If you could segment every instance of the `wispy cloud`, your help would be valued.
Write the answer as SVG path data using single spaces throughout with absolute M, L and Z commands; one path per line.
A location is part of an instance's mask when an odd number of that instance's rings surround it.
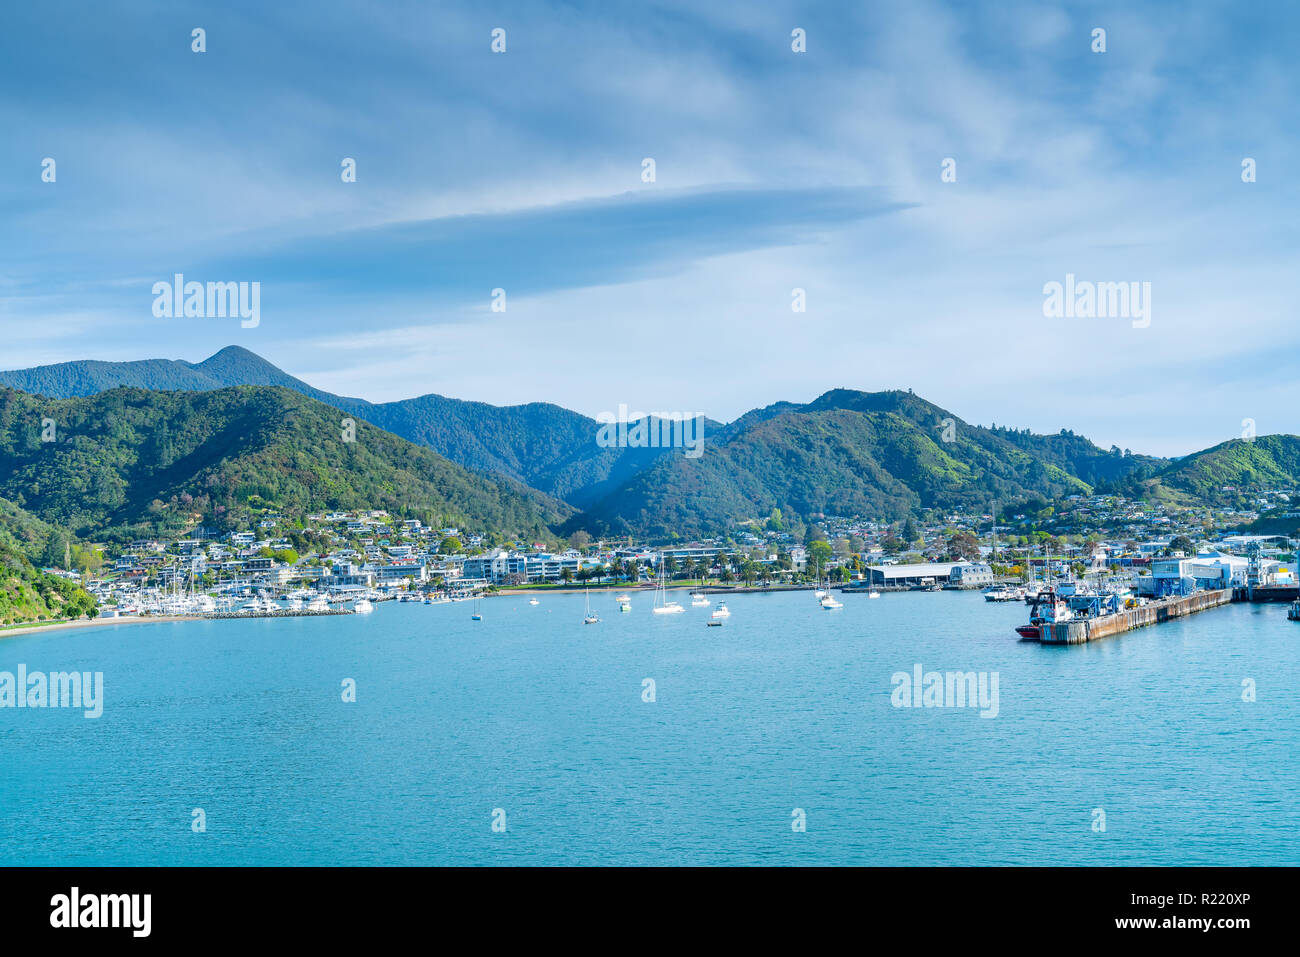
M 1219 423 L 1175 411 L 1155 438 L 1141 404 L 1195 409 L 1209 379 L 1230 380 L 1234 404 L 1300 409 L 1300 386 L 1276 385 L 1277 356 L 1293 355 L 1297 187 L 1286 172 L 1299 138 L 1289 120 L 1300 93 L 1293 52 L 1300 40 L 1300 14 L 1291 4 L 1213 5 L 895 0 L 862 5 L 658 2 L 630 12 L 604 3 L 373 5 L 326 0 L 308 5 L 17 6 L 0 37 L 0 310 L 13 360 L 203 354 L 235 341 L 332 390 L 381 399 L 430 390 L 492 401 L 550 399 L 593 411 L 620 389 L 648 407 L 703 408 L 722 418 L 777 398 L 809 398 L 828 386 L 910 386 L 971 419 L 1077 430 L 1143 451 L 1182 452 L 1223 438 Z M 1150 330 L 1044 320 L 1041 285 L 1066 274 L 1154 283 L 1155 314 Z M 149 283 L 172 274 L 264 282 L 261 327 L 152 318 Z M 508 53 L 490 53 L 489 30 L 507 28 Z M 208 53 L 189 51 L 194 25 L 208 29 Z M 38 178 L 44 156 L 58 159 L 57 185 Z M 505 287 L 509 311 L 490 313 L 488 295 Z M 1242 158 L 1258 160 L 1258 182 L 1240 182 Z M 808 312 L 790 311 L 793 286 L 807 289 Z M 357 159 L 357 183 L 340 182 L 342 158 Z M 790 51 L 790 30 L 807 30 L 808 53 Z M 1090 51 L 1092 28 L 1107 29 L 1107 53 Z M 957 183 L 940 182 L 942 159 L 956 160 Z M 640 181 L 643 158 L 656 159 L 656 182 Z

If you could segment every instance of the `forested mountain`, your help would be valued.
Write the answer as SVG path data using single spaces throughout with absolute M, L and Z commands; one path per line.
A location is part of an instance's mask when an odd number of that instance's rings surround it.
M 217 528 L 235 527 L 266 511 L 293 514 L 322 509 L 385 509 L 395 514 L 418 516 L 433 524 L 460 524 L 506 535 L 536 535 L 572 513 L 567 506 L 509 479 L 473 473 L 428 450 L 359 420 L 353 441 L 345 441 L 337 410 L 283 387 L 244 387 L 202 392 L 158 392 L 126 387 L 88 397 L 54 400 L 6 389 L 0 392 L 0 494 L 39 518 L 74 533 L 117 538 L 178 532 L 199 522 Z M 42 421 L 53 421 L 55 442 L 42 441 Z
M 666 458 L 569 522 L 596 532 L 696 535 L 726 528 L 738 521 L 763 518 L 775 507 L 791 515 L 839 514 L 899 518 L 922 508 L 986 506 L 994 501 L 1034 494 L 1049 496 L 1091 492 L 1091 484 L 1071 471 L 1080 466 L 1089 477 L 1121 475 L 1147 461 L 1118 451 L 1106 452 L 1075 436 L 1007 436 L 1004 432 L 971 425 L 911 393 L 834 390 L 803 406 L 781 405 L 736 423 L 700 459 Z
M 56 398 L 87 396 L 124 385 L 154 390 L 204 391 L 239 385 L 277 385 L 292 389 L 428 448 L 467 468 L 503 474 L 581 508 L 657 460 L 664 450 L 600 448 L 595 440 L 599 424 L 593 419 L 548 402 L 502 407 L 432 394 L 385 404 L 323 392 L 288 374 L 245 348 L 229 346 L 200 363 L 157 359 L 128 362 L 78 361 L 0 373 L 0 385 Z M 709 432 L 721 425 L 710 422 Z
M 1241 505 L 1252 490 L 1295 487 L 1300 481 L 1300 437 L 1277 434 L 1257 437 L 1251 440 L 1235 439 L 1154 468 L 1149 466 L 1132 477 L 1128 491 L 1136 493 L 1144 488 L 1195 501 L 1218 505 Z
M 1232 442 L 1174 461 L 1100 448 L 1068 430 L 1042 435 L 1016 429 L 975 427 L 911 392 L 831 390 L 806 405 L 780 401 L 725 424 L 706 422 L 704 455 L 688 459 L 677 449 L 602 448 L 596 441 L 599 422 L 548 402 L 502 407 L 435 395 L 379 404 L 319 391 L 243 348 L 229 347 L 198 364 L 159 359 L 127 363 L 76 362 L 0 374 L 0 382 L 52 396 L 81 396 L 65 408 L 84 423 L 61 438 L 61 457 L 43 456 L 30 418 L 6 442 L 24 470 L 0 481 L 0 494 L 31 505 L 28 510 L 87 529 L 106 519 L 115 527 L 179 527 L 201 512 L 207 520 L 230 522 L 241 509 L 304 507 L 307 502 L 379 507 L 393 502 L 517 532 L 561 521 L 564 529 L 690 536 L 721 530 L 778 508 L 793 515 L 841 514 L 894 519 L 921 509 L 973 506 L 1011 498 L 1102 491 L 1234 502 L 1222 489 L 1295 483 L 1299 470 L 1295 437 L 1275 436 Z M 349 416 L 368 434 L 394 434 L 376 442 L 384 454 L 348 448 L 331 438 Z M 117 420 L 89 421 L 100 401 L 121 406 Z M 11 394 L 6 403 L 23 405 L 29 418 L 42 400 Z M 110 400 L 97 393 L 124 383 L 140 387 Z M 399 436 L 426 448 L 415 458 L 401 448 Z M 228 387 L 249 385 L 281 388 L 233 392 Z M 283 389 L 309 398 L 298 404 Z M 347 476 L 330 481 L 331 468 Z

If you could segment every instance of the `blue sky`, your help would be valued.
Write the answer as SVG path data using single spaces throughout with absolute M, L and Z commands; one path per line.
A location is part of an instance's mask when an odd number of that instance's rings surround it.
M 0 368 L 76 359 L 200 358 L 235 342 L 322 388 L 381 401 L 430 392 L 502 404 L 546 399 L 591 414 L 620 406 L 729 418 L 777 400 L 807 401 L 829 388 L 910 388 L 970 421 L 1085 433 L 1100 444 L 1177 455 L 1238 436 L 1249 417 L 1260 432 L 1300 432 L 1296 255 L 1300 10 L 1293 3 L 801 3 L 314 3 L 53 3 L 10 8 L 0 48 Z M 180 271 L 189 279 L 261 282 L 261 323 L 153 317 L 151 285 Z M 1151 282 L 1151 327 L 1137 330 L 1125 319 L 1044 318 L 1042 286 L 1070 274 L 1086 280 Z M 357 160 L 357 183 L 340 181 L 342 158 Z M 207 30 L 207 53 L 191 52 L 192 28 Z M 1257 161 L 1257 183 L 1241 182 L 1242 158 Z M 944 158 L 956 159 L 957 182 L 939 181 Z M 793 28 L 807 31 L 807 53 L 790 50 Z M 506 29 L 506 53 L 490 51 L 493 28 Z M 1106 29 L 1107 52 L 1091 52 L 1093 28 Z M 56 183 L 40 181 L 44 157 L 57 161 Z M 791 312 L 793 288 L 806 289 L 807 312 Z M 642 158 L 656 159 L 656 182 L 642 182 Z M 496 287 L 507 290 L 506 312 L 489 308 Z

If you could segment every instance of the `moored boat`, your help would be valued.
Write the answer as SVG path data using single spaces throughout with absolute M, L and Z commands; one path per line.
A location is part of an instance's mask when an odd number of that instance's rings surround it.
M 1014 629 L 1023 640 L 1041 640 L 1045 626 L 1071 620 L 1073 615 L 1068 602 L 1051 589 L 1040 594 L 1034 604 L 1028 624 L 1018 626 Z

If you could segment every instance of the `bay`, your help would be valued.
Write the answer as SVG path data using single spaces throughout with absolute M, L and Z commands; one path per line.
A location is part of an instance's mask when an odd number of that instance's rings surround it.
M 620 615 L 610 592 L 590 599 L 602 622 L 583 626 L 584 595 L 501 596 L 481 602 L 482 622 L 471 621 L 472 606 L 381 603 L 370 616 L 112 625 L 0 639 L 0 670 L 103 671 L 105 712 L 95 721 L 74 710 L 0 708 L 0 863 L 23 865 L 298 865 L 809 864 L 948 865 L 1292 865 L 1299 862 L 1300 624 L 1286 621 L 1285 606 L 1234 605 L 1081 647 L 1047 647 L 1019 641 L 1011 629 L 1027 616 L 1023 604 L 987 604 L 976 592 L 843 595 L 843 609 L 825 612 L 808 592 L 732 595 L 724 627 L 705 628 L 709 610 L 689 607 L 682 615 L 652 615 L 650 594 L 633 593 L 632 612 Z M 998 673 L 997 715 L 985 718 L 973 707 L 895 708 L 893 675 L 922 670 Z M 203 809 L 206 831 L 193 831 L 194 809 Z M 355 680 L 356 702 L 342 700 L 347 679 Z M 1246 680 L 1254 681 L 1256 701 L 1242 700 Z M 807 831 L 792 829 L 799 808 Z

